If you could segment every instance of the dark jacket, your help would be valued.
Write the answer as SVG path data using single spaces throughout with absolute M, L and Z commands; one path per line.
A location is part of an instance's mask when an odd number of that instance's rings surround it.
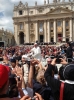
M 72 48 L 69 46 L 66 51 L 66 54 L 67 58 L 72 58 L 72 54 L 73 56 L 72 52 Z
M 52 89 L 54 100 L 59 100 L 60 90 L 61 81 L 57 80 L 52 77 L 52 73 L 53 67 L 56 67 L 52 65 L 50 65 L 46 71 L 44 77 L 45 75 L 45 78 L 50 88 Z M 74 83 L 73 85 L 71 84 L 65 83 L 64 91 L 64 95 L 63 100 L 74 100 Z

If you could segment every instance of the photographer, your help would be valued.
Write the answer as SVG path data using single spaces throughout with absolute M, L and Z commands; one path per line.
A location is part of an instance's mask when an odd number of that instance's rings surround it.
M 70 42 L 67 42 L 66 45 L 67 49 L 66 50 L 66 56 L 68 60 L 69 63 L 73 62 L 72 61 L 73 54 L 72 49 Z
M 63 75 L 65 79 L 64 84 L 63 98 L 63 100 L 74 100 L 74 65 L 72 64 L 67 65 L 65 64 L 67 64 L 67 62 L 61 58 L 61 64 L 64 64 L 65 65 L 67 66 L 64 68 Z M 54 59 L 53 60 L 51 64 L 47 69 L 44 76 L 45 76 L 45 78 L 48 84 L 51 88 L 53 92 L 54 100 L 59 100 L 60 96 L 60 87 L 62 82 L 60 80 L 54 79 L 53 75 L 52 77 L 52 72 L 54 69 L 56 62 L 56 58 Z

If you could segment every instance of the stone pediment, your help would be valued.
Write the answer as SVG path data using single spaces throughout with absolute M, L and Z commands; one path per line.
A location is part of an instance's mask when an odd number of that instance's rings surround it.
M 24 9 L 25 7 L 21 1 L 20 0 L 18 7 L 17 5 L 17 9 Z
M 64 13 L 70 13 L 74 11 L 64 8 L 60 7 L 53 9 L 47 13 L 47 15 L 51 14 L 55 14 Z

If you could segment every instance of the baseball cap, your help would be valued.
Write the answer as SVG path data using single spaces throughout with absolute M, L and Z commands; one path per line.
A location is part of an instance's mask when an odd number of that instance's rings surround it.
M 68 65 L 64 68 L 63 75 L 65 80 L 67 80 L 74 81 L 74 64 L 70 64 Z
M 1 65 L 0 63 L 0 88 L 4 87 L 3 86 L 7 81 L 9 77 L 9 74 L 10 68 L 4 65 Z

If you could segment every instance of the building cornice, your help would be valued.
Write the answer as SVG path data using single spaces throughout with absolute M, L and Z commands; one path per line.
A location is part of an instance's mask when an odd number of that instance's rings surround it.
M 33 9 L 44 8 L 48 8 L 52 7 L 61 6 L 74 5 L 74 2 L 59 2 L 55 3 L 51 3 L 44 5 L 31 6 L 27 6 L 27 7 L 23 4 L 16 6 L 14 6 L 14 10 L 12 11 L 15 11 L 20 9 L 24 10 L 22 9 Z
M 18 23 L 25 21 L 26 22 L 39 21 L 48 20 L 46 19 L 50 20 L 53 19 L 51 20 L 58 19 L 64 19 L 62 18 L 68 19 L 66 18 L 70 19 L 68 18 L 73 18 L 73 15 L 71 14 L 65 13 L 67 14 L 60 14 L 60 17 L 58 13 L 58 15 L 52 15 L 54 14 L 47 15 L 47 18 L 45 14 L 43 17 L 43 15 L 39 17 L 37 16 L 33 16 L 31 17 L 30 15 L 29 19 L 26 17 L 18 18 L 14 18 L 14 23 L 20 24 Z

